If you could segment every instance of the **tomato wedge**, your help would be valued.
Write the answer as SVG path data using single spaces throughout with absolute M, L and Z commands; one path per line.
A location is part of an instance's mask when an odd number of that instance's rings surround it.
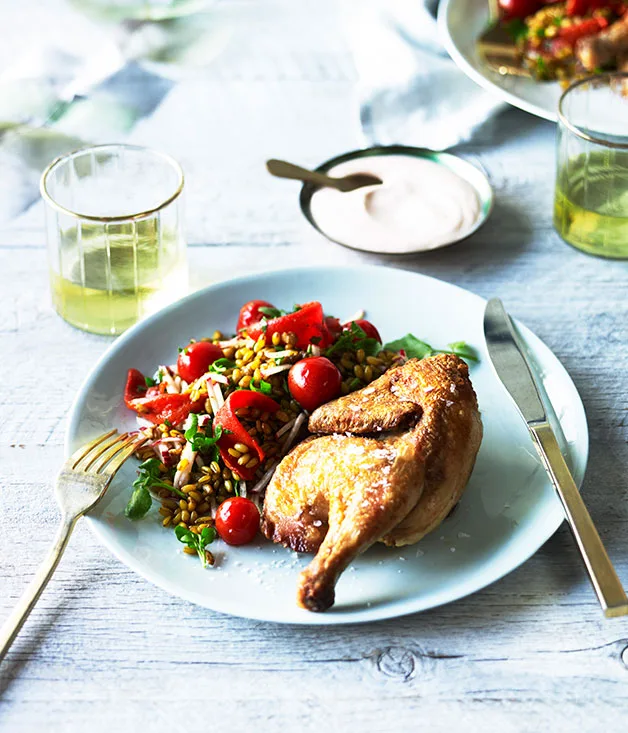
M 317 300 L 302 305 L 299 310 L 267 321 L 265 331 L 263 321 L 247 326 L 247 335 L 256 341 L 265 332 L 266 343 L 270 343 L 273 333 L 295 333 L 297 337 L 297 347 L 304 348 L 311 344 L 325 343 L 328 337 L 328 332 L 325 325 L 322 305 Z
M 249 468 L 238 464 L 238 459 L 229 453 L 229 448 L 233 449 L 236 443 L 241 443 L 247 446 L 260 463 L 264 460 L 265 455 L 261 447 L 248 432 L 242 424 L 236 414 L 237 410 L 245 407 L 256 408 L 264 412 L 276 413 L 281 407 L 276 401 L 265 395 L 247 390 L 237 390 L 229 396 L 214 418 L 214 426 L 219 425 L 229 433 L 223 433 L 217 444 L 222 458 L 226 466 L 233 471 L 244 480 L 251 480 L 255 474 L 257 466 Z

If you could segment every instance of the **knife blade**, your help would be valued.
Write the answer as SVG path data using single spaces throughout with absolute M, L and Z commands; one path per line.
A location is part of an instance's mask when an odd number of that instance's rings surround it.
M 526 423 L 542 463 L 561 501 L 566 517 L 579 549 L 593 587 L 606 617 L 628 616 L 628 599 L 620 581 L 565 461 L 554 433 L 549 423 L 544 405 L 534 377 L 533 368 L 525 354 L 525 347 L 501 301 L 495 297 L 487 303 L 484 316 L 484 332 L 489 357 L 496 374 L 510 395 L 520 414 Z
M 534 380 L 531 367 L 523 352 L 523 346 L 500 299 L 494 298 L 487 303 L 484 318 L 484 331 L 488 352 L 495 371 L 514 401 L 520 413 L 528 425 L 547 421 L 546 412 L 541 400 L 538 388 Z

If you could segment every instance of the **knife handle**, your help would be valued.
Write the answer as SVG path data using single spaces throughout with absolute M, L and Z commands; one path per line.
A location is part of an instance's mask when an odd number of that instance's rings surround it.
M 590 579 L 606 618 L 628 615 L 628 599 L 605 548 L 563 457 L 553 431 L 548 423 L 542 423 L 530 427 L 536 448 L 563 505 L 566 516 L 584 562 Z

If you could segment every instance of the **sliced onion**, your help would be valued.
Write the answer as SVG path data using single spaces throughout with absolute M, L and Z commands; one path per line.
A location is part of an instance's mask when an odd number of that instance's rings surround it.
M 269 349 L 264 351 L 264 355 L 270 359 L 289 358 L 297 356 L 298 352 L 294 350 L 274 351 Z
M 300 413 L 295 420 L 291 430 L 286 439 L 282 444 L 282 449 L 283 455 L 289 450 L 297 436 L 299 431 L 303 424 L 306 418 L 306 413 Z
M 215 398 L 218 409 L 223 406 L 225 401 L 219 384 L 213 383 L 212 385 Z
M 344 326 L 351 323 L 352 322 L 357 321 L 363 319 L 365 315 L 365 311 L 362 309 L 356 312 L 352 317 L 340 323 Z
M 284 364 L 276 366 L 267 368 L 263 373 L 263 377 L 268 377 L 273 375 L 290 369 L 294 365 L 290 364 Z
M 185 468 L 176 471 L 173 481 L 174 488 L 180 488 L 187 483 L 196 458 L 196 453 L 193 449 L 191 443 L 187 442 L 186 443 L 180 456 L 179 461 L 187 460 L 187 464 Z
M 267 470 L 263 475 L 251 489 L 250 492 L 252 494 L 257 494 L 261 492 L 267 485 L 270 481 L 280 461 L 275 461 Z
M 222 374 L 211 372 L 209 372 L 205 375 L 207 379 L 211 379 L 214 382 L 219 382 L 228 385 L 229 381 L 227 377 Z
M 276 435 L 277 439 L 290 430 L 296 421 L 297 418 L 294 418 L 284 425 L 281 429 L 277 431 Z

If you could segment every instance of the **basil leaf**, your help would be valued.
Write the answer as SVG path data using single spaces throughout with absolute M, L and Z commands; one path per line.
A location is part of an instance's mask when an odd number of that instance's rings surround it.
M 474 348 L 463 341 L 448 343 L 448 348 L 450 352 L 460 357 L 478 363 L 479 359 L 477 352 Z
M 131 520 L 134 521 L 141 519 L 147 514 L 152 505 L 152 498 L 149 491 L 145 486 L 137 486 L 134 490 L 125 509 L 125 516 Z
M 416 358 L 421 359 L 434 353 L 434 349 L 427 343 L 417 338 L 412 334 L 408 333 L 403 337 L 385 344 L 383 349 L 398 352 L 403 350 L 408 358 Z

